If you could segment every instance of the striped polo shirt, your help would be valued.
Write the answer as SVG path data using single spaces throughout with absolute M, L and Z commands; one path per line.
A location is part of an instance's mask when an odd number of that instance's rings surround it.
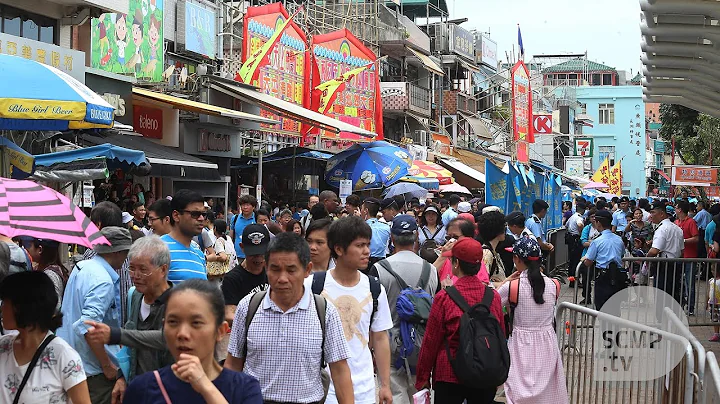
M 171 261 L 168 274 L 168 280 L 175 285 L 189 279 L 200 279 L 207 280 L 206 263 L 205 257 L 203 253 L 196 242 L 192 241 L 189 248 L 172 238 L 168 233 L 160 238 L 169 246 Z

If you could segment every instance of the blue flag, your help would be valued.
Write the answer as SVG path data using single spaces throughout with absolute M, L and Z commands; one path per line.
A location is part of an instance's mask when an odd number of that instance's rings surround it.
M 485 186 L 485 196 L 487 204 L 497 206 L 505 212 L 509 212 L 507 209 L 507 202 L 510 198 L 508 192 L 509 188 L 508 179 L 508 175 L 504 173 L 501 169 L 495 166 L 488 158 L 485 163 L 485 173 L 486 177 Z
M 520 54 L 520 59 L 523 60 L 524 60 L 524 47 L 521 33 L 520 26 L 518 23 L 518 43 Z
M 512 188 L 509 192 L 508 203 L 508 211 L 519 211 L 528 217 L 527 212 L 527 207 L 523 198 L 523 191 L 526 187 L 524 185 L 521 174 L 514 164 L 509 164 L 509 177 Z
M 533 167 L 527 167 L 525 168 L 526 172 L 526 175 L 529 182 L 534 183 L 535 183 L 535 174 L 533 169 L 531 168 Z

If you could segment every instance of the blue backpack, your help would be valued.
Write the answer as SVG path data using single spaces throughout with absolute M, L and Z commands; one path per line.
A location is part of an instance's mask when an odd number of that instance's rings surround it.
M 399 347 L 399 353 L 393 366 L 397 369 L 405 369 L 408 375 L 415 374 L 420 348 L 425 331 L 426 324 L 428 320 L 433 298 L 425 289 L 428 284 L 431 272 L 431 264 L 426 261 L 423 262 L 422 271 L 417 286 L 413 289 L 392 269 L 390 263 L 384 259 L 377 263 L 395 278 L 401 290 L 396 303 L 396 311 L 400 320 L 399 329 L 399 339 L 401 343 Z

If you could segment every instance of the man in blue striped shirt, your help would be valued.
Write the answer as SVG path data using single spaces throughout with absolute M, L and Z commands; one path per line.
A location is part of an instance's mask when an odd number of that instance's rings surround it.
M 195 236 L 201 234 L 204 224 L 206 212 L 204 205 L 204 198 L 197 192 L 183 189 L 176 192 L 171 201 L 172 212 L 171 217 L 172 231 L 160 238 L 169 246 L 171 261 L 167 279 L 175 285 L 189 279 L 207 279 L 206 262 L 204 254 L 200 249 L 197 243 L 192 240 Z

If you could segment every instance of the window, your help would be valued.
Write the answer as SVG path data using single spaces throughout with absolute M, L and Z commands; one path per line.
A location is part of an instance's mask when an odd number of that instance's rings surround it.
M 602 81 L 602 77 L 601 74 L 592 74 L 591 79 L 592 81 L 591 85 L 596 86 L 598 86 L 602 84 L 601 79 Z
M 606 73 L 602 75 L 602 85 L 607 86 L 613 85 L 612 84 L 612 74 Z
M 0 32 L 33 40 L 36 40 L 52 44 L 56 44 L 57 24 L 57 20 L 35 14 L 4 5 L 0 5 Z
M 599 163 L 600 162 L 601 163 L 607 158 L 611 167 L 615 164 L 615 146 L 598 146 Z
M 599 124 L 614 124 L 614 104 L 599 104 Z
M 585 104 L 581 104 L 581 112 L 579 113 L 583 114 L 587 114 L 587 105 Z

